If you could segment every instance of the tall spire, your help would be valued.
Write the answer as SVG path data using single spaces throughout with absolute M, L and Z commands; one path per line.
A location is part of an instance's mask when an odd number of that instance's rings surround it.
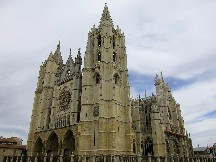
M 80 50 L 81 50 L 79 47 L 77 57 L 75 58 L 75 62 L 78 64 L 82 64 L 82 59 Z
M 60 40 L 58 44 L 57 43 L 57 48 L 54 54 L 54 59 L 59 63 L 63 63 L 60 49 Z
M 156 72 L 155 82 L 155 86 L 160 84 L 160 80 L 157 73 Z
M 100 20 L 99 28 L 103 26 L 104 24 L 108 24 L 112 26 L 113 26 L 113 22 L 110 15 L 110 12 L 109 12 L 107 4 L 105 3 L 104 9 Z
M 58 43 L 54 54 L 59 54 L 60 52 L 60 40 L 59 43 Z
M 71 48 L 70 48 L 68 60 L 67 60 L 66 64 L 70 64 L 74 63 L 71 52 Z

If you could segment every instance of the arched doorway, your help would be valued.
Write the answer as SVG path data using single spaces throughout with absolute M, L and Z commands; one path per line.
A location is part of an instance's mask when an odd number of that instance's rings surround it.
M 148 136 L 145 140 L 144 147 L 144 152 L 143 150 L 144 154 L 144 155 L 148 155 L 149 154 L 154 155 L 153 148 L 153 143 L 151 138 L 149 137 Z
M 75 152 L 75 138 L 72 131 L 70 130 L 68 130 L 65 135 L 63 143 L 64 155 L 65 156 L 70 156 L 72 152 Z
M 47 149 L 46 147 L 47 151 L 47 155 L 49 156 L 53 154 L 54 156 L 57 155 L 58 155 L 58 151 L 59 147 L 58 138 L 55 132 L 52 132 L 48 139 L 47 144 Z
M 38 137 L 35 144 L 34 149 L 34 154 L 40 156 L 42 155 L 43 149 L 43 143 L 41 138 L 39 137 Z

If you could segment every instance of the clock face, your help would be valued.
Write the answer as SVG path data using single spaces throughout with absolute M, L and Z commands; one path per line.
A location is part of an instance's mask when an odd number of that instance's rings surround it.
M 59 108 L 61 111 L 65 111 L 65 110 L 69 109 L 71 100 L 71 94 L 69 90 L 64 90 L 60 93 L 59 98 L 60 105 Z

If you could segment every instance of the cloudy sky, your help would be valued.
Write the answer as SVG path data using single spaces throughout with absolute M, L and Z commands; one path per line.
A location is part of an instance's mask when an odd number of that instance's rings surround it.
M 128 58 L 128 65 L 130 77 L 131 95 L 135 97 L 140 93 L 143 97 L 145 88 L 149 95 L 155 91 L 154 82 L 155 73 L 162 71 L 167 82 L 171 85 L 173 94 L 177 101 L 181 106 L 186 128 L 191 134 L 194 148 L 198 145 L 202 146 L 211 145 L 216 142 L 216 49 L 216 0 L 210 0 L 117 0 L 108 0 L 107 2 L 114 24 L 120 26 L 126 37 L 126 43 Z M 61 49 L 64 60 L 68 58 L 69 50 L 71 47 L 74 57 L 77 53 L 77 49 L 81 47 L 81 52 L 84 54 L 87 39 L 87 33 L 94 24 L 98 25 L 101 16 L 105 1 L 103 0 L 39 0 L 35 1 L 25 0 L 0 0 L 0 101 L 0 135 L 7 137 L 14 136 L 21 137 L 26 143 L 35 90 L 37 81 L 39 67 L 44 60 L 48 57 L 50 51 L 54 51 L 59 40 L 61 40 Z

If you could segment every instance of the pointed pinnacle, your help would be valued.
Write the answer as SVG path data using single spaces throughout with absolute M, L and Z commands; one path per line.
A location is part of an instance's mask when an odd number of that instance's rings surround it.
M 81 48 L 78 48 L 78 54 L 81 55 L 81 51 L 80 53 Z
M 69 54 L 71 57 L 71 47 L 70 50 Z
M 60 39 L 59 42 L 57 46 L 57 49 L 60 49 Z
M 156 78 L 158 78 L 158 75 L 156 71 Z
M 101 20 L 100 18 L 100 23 L 99 27 L 104 23 L 102 22 L 106 22 L 104 21 L 109 22 L 109 25 L 110 23 L 113 27 L 113 23 L 111 18 L 110 13 L 108 9 L 108 6 L 106 4 L 105 2 L 105 4 L 102 15 Z

